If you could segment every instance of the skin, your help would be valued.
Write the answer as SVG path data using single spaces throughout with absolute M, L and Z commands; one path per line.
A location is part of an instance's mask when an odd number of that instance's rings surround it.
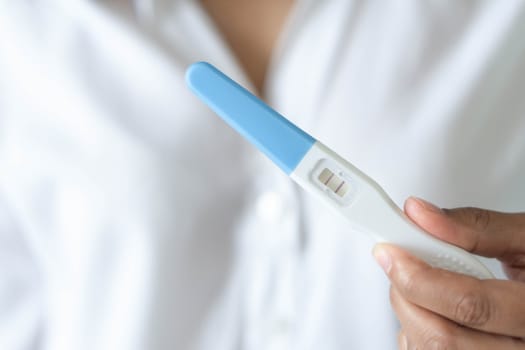
M 201 0 L 201 4 L 211 18 L 248 76 L 259 95 L 264 97 L 264 85 L 271 57 L 288 16 L 294 4 L 294 0 Z
M 474 208 L 440 209 L 429 203 L 417 198 L 409 198 L 405 204 L 405 213 L 417 224 L 427 232 L 442 240 L 479 255 L 500 259 L 510 280 L 481 280 L 431 267 L 401 249 L 391 245 L 379 244 L 374 248 L 374 255 L 392 283 L 390 295 L 392 305 L 402 326 L 399 338 L 399 349 L 449 349 L 474 350 L 495 349 L 501 350 L 514 349 L 525 349 L 525 249 L 525 213 L 509 214 Z

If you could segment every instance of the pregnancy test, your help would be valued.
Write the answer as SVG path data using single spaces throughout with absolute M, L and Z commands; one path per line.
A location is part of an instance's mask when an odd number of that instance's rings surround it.
M 491 272 L 472 254 L 460 248 L 439 240 L 426 233 L 413 223 L 374 180 L 330 149 L 299 128 L 248 91 L 208 63 L 198 62 L 190 66 L 186 73 L 186 82 L 194 93 L 227 123 L 264 153 L 279 167 L 304 189 L 344 216 L 353 230 L 368 234 L 378 241 L 394 244 L 404 249 L 433 266 L 483 279 L 493 278 Z

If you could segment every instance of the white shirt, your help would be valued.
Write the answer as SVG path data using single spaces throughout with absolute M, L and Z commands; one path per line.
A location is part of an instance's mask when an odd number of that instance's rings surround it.
M 372 239 L 349 229 L 343 220 L 308 196 L 189 93 L 184 82 L 184 70 L 192 61 L 208 60 L 249 88 L 246 76 L 203 10 L 194 1 L 16 1 L 0 2 L 0 349 L 395 349 L 397 324 L 388 302 L 388 282 L 371 257 Z M 377 180 L 400 206 L 408 195 L 417 195 L 443 206 L 475 206 L 508 211 L 524 210 L 525 189 L 525 40 L 525 2 L 413 1 L 302 0 L 295 7 L 272 60 L 265 89 L 268 103 Z

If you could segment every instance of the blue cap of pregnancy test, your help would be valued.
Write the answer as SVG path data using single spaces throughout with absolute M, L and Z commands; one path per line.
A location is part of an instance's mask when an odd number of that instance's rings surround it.
M 204 62 L 198 62 L 191 65 L 186 72 L 186 82 L 193 92 L 233 128 L 247 139 L 264 153 L 285 172 L 290 175 L 316 140 L 271 108 L 261 100 L 208 63 Z

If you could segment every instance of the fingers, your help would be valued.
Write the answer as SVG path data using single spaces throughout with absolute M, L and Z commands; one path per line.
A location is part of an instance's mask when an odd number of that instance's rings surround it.
M 513 255 L 507 255 L 499 259 L 504 263 L 503 267 L 505 272 L 509 278 L 516 281 L 525 282 L 525 254 L 517 254 Z
M 400 249 L 392 246 L 382 244 L 375 247 L 374 254 L 381 259 L 390 261 L 389 266 L 387 261 L 386 271 L 395 289 L 409 302 L 437 314 L 458 324 L 474 329 L 508 336 L 525 337 L 525 285 L 517 282 L 496 280 L 478 280 L 474 278 L 431 267 Z
M 468 328 L 461 327 L 431 312 L 409 302 L 400 294 L 394 286 L 391 290 L 391 303 L 399 319 L 402 326 L 402 330 L 398 338 L 398 343 L 399 349 L 448 349 L 453 350 L 457 349 L 466 350 L 472 349 L 479 350 L 494 350 L 492 349 L 505 350 L 524 349 L 525 345 L 522 341 L 508 337 L 489 334 L 472 330 Z
M 503 258 L 508 255 L 519 253 L 525 253 L 525 213 L 510 214 L 473 208 L 440 209 L 421 199 L 410 197 L 405 203 L 405 212 L 412 220 L 427 232 L 445 241 L 477 254 L 492 257 Z

